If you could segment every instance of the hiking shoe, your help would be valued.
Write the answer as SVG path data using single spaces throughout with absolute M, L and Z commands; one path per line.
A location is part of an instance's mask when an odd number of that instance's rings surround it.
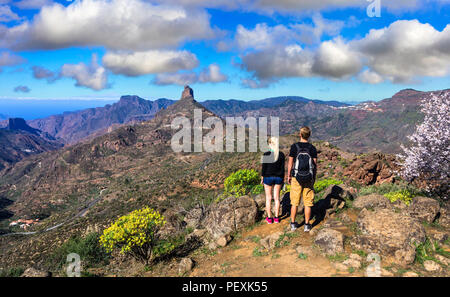
M 275 217 L 274 219 L 274 223 L 280 223 L 280 221 L 279 217 Z
M 292 222 L 290 223 L 291 231 L 294 231 L 300 227 L 300 225 L 296 222 Z
M 311 224 L 305 224 L 304 227 L 304 232 L 309 232 L 312 228 Z
M 272 224 L 273 222 L 273 218 L 271 218 L 267 217 L 266 220 L 266 221 L 268 224 Z

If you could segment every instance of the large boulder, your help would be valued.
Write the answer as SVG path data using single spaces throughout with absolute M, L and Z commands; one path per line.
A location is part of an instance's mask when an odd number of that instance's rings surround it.
M 51 277 L 52 275 L 52 273 L 48 271 L 44 271 L 36 269 L 37 268 L 29 267 L 31 268 L 27 268 L 21 276 L 24 277 Z
M 439 219 L 439 224 L 444 227 L 449 228 L 450 226 L 450 203 L 448 202 L 447 202 L 440 208 Z
M 406 207 L 406 212 L 412 217 L 419 219 L 421 221 L 425 221 L 429 223 L 433 223 L 439 213 L 440 207 L 439 203 L 437 200 L 425 197 L 415 197 L 411 203 L 407 209 Z
M 330 185 L 325 191 L 323 195 L 324 198 L 318 201 L 312 208 L 312 212 L 316 217 L 319 221 L 324 218 L 327 218 L 330 214 L 334 213 L 338 209 L 342 209 L 345 205 L 347 200 L 353 200 L 353 195 L 345 186 L 339 185 Z
M 184 222 L 185 222 L 187 227 L 194 227 L 194 228 L 198 227 L 202 220 L 204 216 L 204 209 L 201 207 L 196 207 L 187 212 L 186 217 L 185 215 Z
M 324 228 L 318 232 L 314 242 L 321 250 L 324 253 L 328 255 L 333 255 L 344 252 L 344 248 L 343 244 L 344 240 L 344 235 L 340 232 L 330 228 Z
M 357 225 L 359 232 L 352 239 L 351 244 L 355 249 L 364 250 L 370 252 L 374 252 L 386 255 L 393 256 L 398 264 L 405 265 L 410 264 L 414 261 L 415 253 L 415 248 L 414 243 L 418 244 L 424 242 L 426 238 L 426 234 L 423 226 L 418 220 L 402 213 L 398 213 L 390 209 L 377 209 L 373 211 L 363 209 L 360 213 L 357 220 Z
M 353 203 L 353 207 L 362 209 L 364 208 L 368 209 L 370 208 L 374 209 L 381 208 L 391 208 L 392 206 L 389 200 L 385 196 L 377 194 L 369 194 L 371 195 L 359 196 L 357 197 Z
M 256 222 L 257 212 L 258 211 L 257 206 L 254 200 L 248 196 L 244 196 L 240 197 L 230 197 L 218 203 L 212 204 L 208 210 L 203 223 L 204 226 L 212 236 L 213 238 L 217 239 L 220 237 L 227 235 L 240 229 L 254 224 Z

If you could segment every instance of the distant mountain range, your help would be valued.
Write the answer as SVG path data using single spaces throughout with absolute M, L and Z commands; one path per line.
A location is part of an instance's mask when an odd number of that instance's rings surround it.
M 419 109 L 420 101 L 430 93 L 408 89 L 399 92 L 392 97 L 378 102 L 365 102 L 353 106 L 336 101 L 313 100 L 296 96 L 283 96 L 250 101 L 234 100 L 209 100 L 195 103 L 196 106 L 201 106 L 221 117 L 233 116 L 280 117 L 280 135 L 296 133 L 302 125 L 310 125 L 313 129 L 313 139 L 326 140 L 346 150 L 359 153 L 374 151 L 381 151 L 387 153 L 396 153 L 400 151 L 400 144 L 408 142 L 406 136 L 412 133 L 416 124 L 422 119 Z M 69 112 L 40 119 L 21 122 L 22 128 L 5 129 L 0 136 L 2 167 L 15 162 L 29 155 L 59 148 L 62 144 L 71 145 L 84 140 L 88 141 L 119 128 L 121 125 L 147 121 L 153 118 L 159 113 L 166 114 L 166 109 L 177 101 L 163 98 L 152 101 L 135 96 L 122 96 L 118 102 L 101 107 Z M 11 124 L 6 120 L 2 120 L 0 127 L 5 127 Z M 450 92 L 448 90 L 437 92 Z M 177 111 L 171 108 L 171 112 Z M 10 142 L 14 145 L 8 146 Z
M 310 123 L 314 131 L 314 137 L 319 139 L 326 140 L 336 145 L 345 150 L 360 153 L 379 151 L 387 153 L 397 153 L 401 151 L 400 144 L 408 144 L 407 136 L 413 133 L 417 124 L 422 121 L 423 117 L 420 111 L 420 107 L 421 101 L 432 93 L 450 92 L 450 89 L 440 91 L 428 92 L 422 92 L 411 89 L 407 89 L 399 92 L 390 98 L 385 99 L 377 102 L 366 102 L 353 106 L 342 108 L 337 112 L 314 120 Z
M 23 119 L 17 118 L 10 118 L 7 127 L 0 129 L 0 170 L 28 156 L 48 151 L 56 150 L 63 146 L 63 144 L 44 132 L 29 126 L 27 124 Z
M 51 116 L 46 118 L 27 121 L 30 126 L 41 130 L 62 141 L 67 144 L 73 144 L 90 135 L 97 131 L 105 129 L 114 124 L 121 124 L 135 122 L 146 121 L 154 117 L 157 112 L 172 104 L 175 101 L 166 99 L 160 99 L 153 101 L 146 100 L 136 96 L 122 96 L 118 102 L 111 105 L 109 104 L 103 107 L 91 108 L 74 112 L 68 112 L 58 115 Z

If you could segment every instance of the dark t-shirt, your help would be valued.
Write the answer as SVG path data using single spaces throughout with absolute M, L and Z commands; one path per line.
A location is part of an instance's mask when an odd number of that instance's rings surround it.
M 301 148 L 307 148 L 309 149 L 309 153 L 312 159 L 317 159 L 317 150 L 314 145 L 313 145 L 310 143 L 303 142 L 299 142 L 292 145 L 290 150 L 289 157 L 293 157 L 295 163 L 295 159 L 297 156 L 298 152 L 297 145 Z M 317 163 L 315 167 L 314 165 L 314 179 L 317 171 Z M 292 174 L 292 171 L 291 173 L 288 174 Z M 290 169 L 293 170 L 293 169 L 294 168 Z
M 291 157 L 296 158 L 298 153 L 297 146 L 297 145 L 301 148 L 309 148 L 309 153 L 312 159 L 313 157 L 313 159 L 317 158 L 317 151 L 315 147 L 315 146 L 310 143 L 300 142 L 299 142 L 292 145 L 290 150 L 289 157 Z
M 272 163 L 262 163 L 262 176 L 265 177 L 273 176 L 278 177 L 284 179 L 285 173 L 285 157 L 284 153 L 280 151 L 279 156 L 277 161 Z M 270 155 L 270 151 L 263 154 L 266 156 Z

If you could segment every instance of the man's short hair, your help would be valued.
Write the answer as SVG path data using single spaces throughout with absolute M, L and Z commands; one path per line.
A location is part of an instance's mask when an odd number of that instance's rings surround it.
M 308 140 L 311 134 L 311 129 L 307 126 L 305 126 L 300 129 L 300 134 L 303 139 Z

